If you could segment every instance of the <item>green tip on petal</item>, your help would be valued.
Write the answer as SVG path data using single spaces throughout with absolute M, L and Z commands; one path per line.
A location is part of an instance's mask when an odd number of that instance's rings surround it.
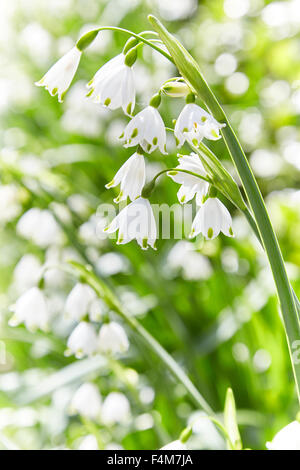
M 86 95 L 86 97 L 90 97 L 93 93 L 94 92 L 94 88 L 91 88 Z
M 51 93 L 53 97 L 54 96 L 55 96 L 58 91 L 58 88 L 54 88 Z
M 213 229 L 210 227 L 207 232 L 207 236 L 210 240 L 213 236 Z
M 157 137 L 154 137 L 152 143 L 153 141 L 153 145 L 157 145 L 158 139 Z
M 105 185 L 106 190 L 107 189 L 111 188 L 114 184 L 114 179 L 112 180 L 108 183 Z
M 185 195 L 181 197 L 180 202 L 180 203 L 184 203 L 186 198 L 186 196 Z
M 110 102 L 111 104 L 111 100 L 109 97 L 105 99 L 104 104 L 105 106 L 109 106 Z
M 234 236 L 233 230 L 231 226 L 229 229 L 229 234 L 232 236 Z
M 119 139 L 122 139 L 124 136 L 124 132 L 122 132 L 122 133 L 119 137 Z
M 177 147 L 180 143 L 180 142 L 178 138 L 176 137 L 175 139 L 176 145 Z
M 138 134 L 138 130 L 139 129 L 135 128 L 132 133 L 131 136 L 132 139 L 136 137 Z
M 124 235 L 122 234 L 120 234 L 118 240 L 117 239 L 117 244 L 121 244 L 122 243 L 124 239 Z
M 126 109 L 126 113 L 129 115 L 131 115 L 132 111 L 132 103 L 130 102 L 127 107 Z
M 148 239 L 146 238 L 145 237 L 142 241 L 142 249 L 146 250 L 147 248 L 148 250 Z

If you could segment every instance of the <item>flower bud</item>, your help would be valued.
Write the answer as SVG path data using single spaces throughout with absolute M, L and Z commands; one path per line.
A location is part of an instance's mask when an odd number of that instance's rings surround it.
M 128 39 L 128 40 L 125 44 L 125 45 L 123 49 L 123 54 L 126 55 L 129 50 L 135 47 L 138 43 L 138 39 L 134 37 L 132 37 Z
M 135 47 L 131 49 L 126 53 L 124 62 L 128 67 L 132 67 L 136 61 L 137 57 L 137 48 Z
M 149 104 L 151 106 L 155 108 L 158 108 L 161 102 L 161 97 L 159 93 L 158 93 L 154 95 L 153 96 L 150 101 Z
M 177 98 L 182 97 L 186 97 L 190 92 L 190 88 L 185 84 L 187 83 L 176 81 L 168 81 L 163 85 L 161 89 L 163 93 L 170 97 Z
M 94 40 L 98 34 L 99 30 L 95 29 L 97 30 L 93 30 L 86 33 L 77 41 L 76 46 L 79 51 L 82 51 L 86 49 Z

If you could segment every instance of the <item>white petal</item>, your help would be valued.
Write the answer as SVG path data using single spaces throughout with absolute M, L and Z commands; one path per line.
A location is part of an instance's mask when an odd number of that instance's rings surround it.
M 135 106 L 135 89 L 133 72 L 131 68 L 126 66 L 125 74 L 123 79 L 122 88 L 122 106 L 124 113 L 130 116 L 131 116 L 134 110 Z

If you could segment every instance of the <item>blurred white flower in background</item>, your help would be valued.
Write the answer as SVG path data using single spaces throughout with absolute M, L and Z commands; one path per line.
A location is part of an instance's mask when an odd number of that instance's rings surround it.
M 172 248 L 169 252 L 167 258 L 167 268 L 171 270 L 171 273 L 182 269 L 183 278 L 187 280 L 206 280 L 211 276 L 213 272 L 211 264 L 208 258 L 202 254 L 197 251 L 194 243 L 186 241 L 178 241 Z
M 85 436 L 81 441 L 77 449 L 78 450 L 99 450 L 99 448 L 98 443 L 96 437 L 92 434 Z
M 117 392 L 111 392 L 105 399 L 102 406 L 101 415 L 102 422 L 107 425 L 112 425 L 117 423 L 121 424 L 125 424 L 129 421 L 130 415 L 130 404 L 127 398 L 123 393 Z
M 93 326 L 86 322 L 80 322 L 73 331 L 68 339 L 67 343 L 67 347 L 66 354 L 69 355 L 73 353 L 78 359 L 86 355 L 92 355 L 97 352 L 98 348 L 98 342 L 97 335 Z
M 250 159 L 251 166 L 254 172 L 258 177 L 265 178 L 272 178 L 278 175 L 282 168 L 283 160 L 278 154 L 267 149 L 257 149 L 251 154 Z
M 217 57 L 214 67 L 217 74 L 223 77 L 228 76 L 234 73 L 237 67 L 237 60 L 236 58 L 233 54 L 229 53 L 223 53 Z
M 55 243 L 59 242 L 61 238 L 61 231 L 56 221 L 50 211 L 46 210 L 42 210 L 37 208 L 32 208 L 25 212 L 19 220 L 17 226 L 17 233 L 27 239 L 31 240 L 37 245 L 41 247 L 46 247 Z
M 17 217 L 20 213 L 22 209 L 20 202 L 20 191 L 18 187 L 12 184 L 7 185 L 0 185 L 0 223 L 5 223 L 10 221 Z
M 29 55 L 31 60 L 35 62 L 39 66 L 43 67 L 49 62 L 51 51 L 52 43 L 53 39 L 51 35 L 47 30 L 42 27 L 42 25 L 36 22 L 32 22 L 27 24 L 21 33 L 19 37 L 20 47 L 25 49 Z
M 70 407 L 70 412 L 73 414 L 77 413 L 81 415 L 86 418 L 93 420 L 98 420 L 100 416 L 101 409 L 102 403 L 102 399 L 97 386 L 95 384 L 87 382 L 81 385 L 75 393 L 71 400 Z
M 96 294 L 94 290 L 89 285 L 78 282 L 73 288 L 69 294 L 66 300 L 65 307 L 65 312 L 67 317 L 72 319 L 76 321 L 80 321 L 89 311 L 90 306 L 92 301 L 96 299 Z
M 112 321 L 113 322 L 107 323 L 102 325 L 99 332 L 99 348 L 101 352 L 111 354 L 115 354 L 122 353 L 126 352 L 129 348 L 129 343 L 126 332 L 122 326 L 116 322 Z
M 33 331 L 40 329 L 44 331 L 49 331 L 49 326 L 50 314 L 43 291 L 37 287 L 33 287 L 21 295 L 21 296 L 11 308 L 14 313 L 13 317 L 9 321 L 10 326 L 17 326 L 23 322 L 28 330 Z
M 267 442 L 266 447 L 270 450 L 300 450 L 300 423 L 297 421 L 293 421 L 278 432 L 273 439 L 272 442 Z
M 162 2 L 159 0 L 155 0 L 155 4 L 156 4 L 159 10 L 161 17 L 168 21 L 174 21 L 186 19 L 186 18 L 191 16 L 196 13 L 197 7 L 197 0 L 184 0 L 186 1 L 178 0 L 165 0 Z M 148 0 L 151 7 L 153 2 Z
M 236 72 L 229 76 L 228 76 L 225 82 L 226 89 L 233 95 L 242 95 L 247 92 L 247 91 L 249 87 L 249 79 L 246 74 L 245 74 L 241 72 Z
M 22 256 L 15 267 L 13 274 L 13 286 L 19 293 L 24 291 L 36 285 L 40 277 L 42 265 L 37 256 L 28 253 Z

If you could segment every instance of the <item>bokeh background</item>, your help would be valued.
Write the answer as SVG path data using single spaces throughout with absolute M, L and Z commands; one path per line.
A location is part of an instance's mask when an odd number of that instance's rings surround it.
M 88 444 L 84 436 L 97 436 L 99 448 L 155 449 L 176 438 L 187 423 L 200 412 L 159 362 L 128 329 L 131 346 L 127 355 L 104 366 L 92 359 L 77 360 L 63 355 L 72 326 L 64 317 L 64 303 L 75 279 L 53 268 L 46 276 L 46 289 L 53 317 L 51 333 L 31 333 L 23 327 L 9 328 L 10 307 L 21 293 L 36 283 L 41 266 L 47 263 L 57 264 L 72 259 L 91 263 L 113 288 L 126 306 L 183 367 L 215 411 L 222 414 L 226 389 L 231 385 L 235 394 L 242 437 L 245 447 L 262 449 L 279 429 L 294 419 L 298 409 L 285 337 L 267 261 L 243 218 L 231 208 L 236 238 L 219 237 L 213 241 L 158 240 L 158 251 L 142 252 L 135 242 L 118 247 L 113 240 L 99 240 L 96 229 L 100 222 L 95 214 L 99 204 L 112 201 L 113 192 L 103 188 L 130 154 L 116 141 L 127 120 L 121 112 L 108 112 L 85 99 L 85 85 L 103 63 L 120 52 L 127 37 L 118 33 L 103 32 L 84 55 L 79 70 L 63 104 L 34 84 L 56 60 L 72 46 L 81 33 L 96 25 L 114 25 L 138 31 L 148 30 L 147 13 L 153 13 L 160 17 L 194 55 L 229 116 L 240 138 L 266 200 L 294 288 L 300 294 L 300 156 L 300 1 L 228 0 L 148 0 L 0 0 L 0 340 L 7 353 L 0 366 L 0 448 L 41 449 L 65 448 L 76 449 Z M 120 423 L 107 425 L 70 414 L 70 403 L 77 388 L 86 381 L 94 381 L 103 397 L 114 391 L 124 393 L 130 406 L 130 414 Z M 177 74 L 171 65 L 156 53 L 144 47 L 136 66 L 138 108 L 142 108 L 166 79 Z M 196 428 L 190 446 L 197 449 L 223 448 L 225 444 L 208 421 L 202 420 Z M 153 153 L 148 159 L 148 175 L 176 163 L 176 149 L 170 137 L 168 157 Z M 19 223 L 22 215 L 33 208 L 48 211 L 42 229 L 33 233 Z M 175 203 L 178 187 L 169 179 L 161 178 L 152 202 Z M 161 111 L 167 126 L 171 126 L 183 105 L 182 100 L 164 99 Z M 234 175 L 223 142 L 213 144 L 214 151 Z

